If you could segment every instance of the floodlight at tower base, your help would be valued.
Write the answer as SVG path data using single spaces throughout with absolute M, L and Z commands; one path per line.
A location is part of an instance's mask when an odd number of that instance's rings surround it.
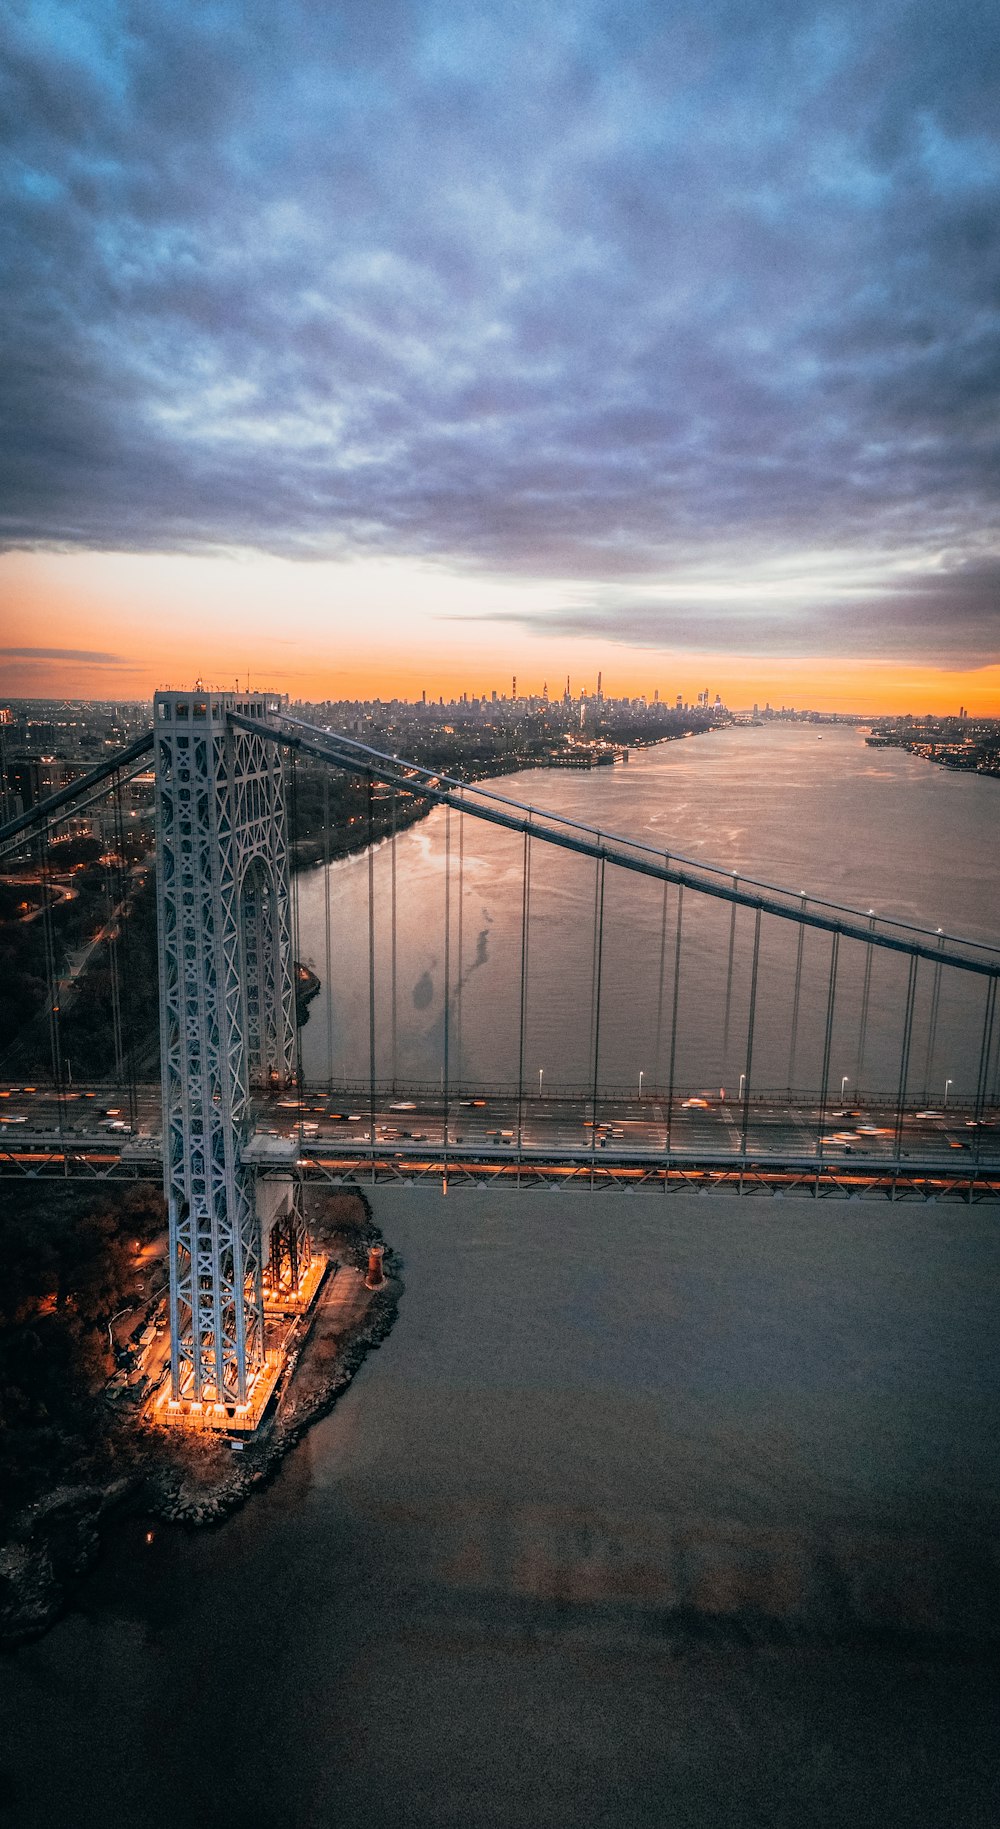
M 329 1260 L 322 1254 L 313 1253 L 297 1284 L 293 1287 L 285 1286 L 265 1290 L 264 1303 L 266 1316 L 277 1315 L 295 1316 L 306 1313 L 312 1305 L 323 1281 Z
M 216 1401 L 211 1392 L 201 1400 L 195 1398 L 191 1384 L 176 1398 L 171 1395 L 169 1385 L 156 1395 L 147 1412 L 147 1419 L 157 1425 L 201 1432 L 232 1434 L 252 1434 L 259 1427 L 285 1369 L 287 1354 L 283 1346 L 265 1350 L 264 1359 L 248 1381 L 246 1402 L 236 1404 Z
M 295 1288 L 265 1294 L 265 1349 L 263 1359 L 249 1379 L 245 1402 L 221 1401 L 213 1385 L 204 1386 L 201 1398 L 196 1393 L 192 1377 L 185 1380 L 176 1396 L 168 1383 L 151 1398 L 146 1411 L 147 1421 L 160 1426 L 204 1432 L 245 1435 L 253 1434 L 262 1423 L 286 1373 L 292 1370 L 304 1335 L 300 1322 L 315 1306 L 326 1274 L 329 1259 L 323 1254 L 313 1253 Z

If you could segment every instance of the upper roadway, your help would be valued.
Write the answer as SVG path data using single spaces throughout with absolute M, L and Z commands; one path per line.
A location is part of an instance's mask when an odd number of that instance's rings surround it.
M 297 1161 L 318 1167 L 353 1158 L 416 1162 L 446 1152 L 458 1161 L 521 1155 L 533 1161 L 662 1162 L 669 1147 L 672 1164 L 752 1161 L 776 1165 L 820 1160 L 828 1167 L 881 1168 L 896 1160 L 949 1176 L 967 1176 L 975 1169 L 1000 1168 L 1000 1118 L 992 1107 L 977 1120 L 969 1107 L 922 1106 L 905 1109 L 898 1131 L 895 1105 L 877 1096 L 855 1105 L 830 1100 L 822 1113 L 817 1099 L 790 1102 L 779 1094 L 753 1097 L 746 1110 L 737 1098 L 677 1097 L 670 1118 L 662 1098 L 606 1093 L 598 1098 L 596 1130 L 591 1099 L 525 1095 L 520 1102 L 520 1153 L 518 1149 L 518 1100 L 508 1092 L 483 1096 L 432 1094 L 362 1090 L 326 1092 L 310 1089 L 254 1098 L 246 1159 L 264 1167 Z M 120 1087 L 88 1086 L 69 1087 L 60 1100 L 51 1089 L 18 1085 L 0 1089 L 0 1158 L 76 1155 L 112 1160 L 120 1157 L 155 1176 L 160 1157 L 161 1102 L 158 1084 L 138 1086 L 133 1107 Z

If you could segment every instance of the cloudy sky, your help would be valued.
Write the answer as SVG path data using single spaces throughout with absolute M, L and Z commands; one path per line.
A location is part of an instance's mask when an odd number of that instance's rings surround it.
M 997 534 L 1000 271 L 1000 12 L 994 0 L 657 0 L 656 4 L 263 0 L 261 4 L 10 0 L 0 26 L 0 108 L 4 137 L 0 682 L 7 691 L 123 692 L 248 669 L 294 692 L 499 686 L 512 669 L 531 688 L 564 673 L 632 690 L 714 687 L 807 702 L 962 702 L 1000 709 L 1000 541 Z

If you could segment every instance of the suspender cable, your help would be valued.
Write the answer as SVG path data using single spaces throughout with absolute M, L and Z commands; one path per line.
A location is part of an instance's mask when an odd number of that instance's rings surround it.
M 368 916 L 369 1068 L 369 1110 L 372 1175 L 374 1180 L 376 1087 L 375 965 L 375 909 L 374 876 L 373 789 L 372 775 L 367 775 L 367 870 Z
M 928 1101 L 936 1039 L 942 971 L 941 963 L 937 962 L 934 968 L 931 1002 L 928 1024 L 928 1031 L 922 1096 L 924 1103 Z
M 653 1083 L 655 1089 L 660 1087 L 660 1077 L 662 1034 L 662 1024 L 665 978 L 666 937 L 667 929 L 669 882 L 665 879 L 663 884 L 657 1006 Z
M 324 903 L 325 1006 L 327 1041 L 327 1088 L 332 1094 L 334 1073 L 333 1062 L 333 1012 L 332 979 L 331 911 L 330 904 L 331 880 L 330 807 L 329 770 L 323 769 L 323 833 Z
M 460 813 L 458 823 L 459 837 L 458 920 L 457 943 L 457 968 L 455 990 L 455 1045 L 454 1049 L 455 1065 L 454 1080 L 461 1091 L 463 1076 L 463 1034 L 462 1027 L 464 980 L 464 854 L 465 818 Z
M 858 1097 L 861 1093 L 864 1072 L 874 948 L 870 940 L 865 948 L 865 961 L 859 1031 L 855 1084 Z M 874 933 L 875 917 L 872 913 L 869 918 L 869 930 Z
M 984 1017 L 977 1078 L 974 1116 L 977 1121 L 981 1120 L 986 1102 L 989 1080 L 989 1071 L 997 997 L 997 978 L 992 978 L 989 982 L 985 1003 Z
M 788 1091 L 790 1097 L 793 1093 L 801 992 L 801 984 L 805 927 L 800 924 L 797 943 L 796 969 L 790 1039 L 788 1070 Z M 807 898 L 804 893 L 801 897 L 801 907 L 804 913 L 806 906 Z
M 445 884 L 443 1002 L 443 1065 L 442 1076 L 443 1098 L 443 1149 L 446 1163 L 449 1137 L 450 1047 L 450 935 L 451 867 L 451 808 L 447 807 L 445 813 Z
M 736 929 L 737 904 L 733 902 L 731 909 L 728 950 L 727 978 L 724 1023 L 722 1073 L 724 1079 L 728 1069 L 728 1055 L 730 1028 L 732 987 Z M 738 872 L 733 872 L 734 882 L 738 881 Z
M 829 1097 L 829 1082 L 837 977 L 839 946 L 839 934 L 835 933 L 832 938 L 822 1067 L 819 1118 L 817 1134 L 817 1154 L 822 1158 L 827 1105 Z
M 599 906 L 603 883 L 602 865 L 604 860 L 599 860 L 595 876 L 592 957 L 592 965 L 589 1050 L 592 1058 L 594 1051 L 598 957 L 598 940 Z
M 397 791 L 393 785 L 391 800 L 390 883 L 391 945 L 390 992 L 391 1042 L 391 1081 L 393 1094 L 396 1090 L 398 1074 L 398 1019 L 397 986 Z
M 129 876 L 126 856 L 124 815 L 122 799 L 122 785 L 120 776 L 115 779 L 114 789 L 115 845 L 118 860 L 121 955 L 125 994 L 121 1004 L 122 1026 L 126 1044 L 123 1059 L 126 1075 L 126 1087 L 132 1133 L 138 1129 L 138 1093 L 135 1054 L 135 1031 L 133 997 L 133 973 L 131 967 L 130 925 L 128 901 Z
M 602 857 L 598 865 L 595 904 L 597 912 L 596 929 L 595 987 L 593 1025 L 592 1121 L 591 1154 L 591 1183 L 593 1183 L 597 1136 L 597 1119 L 599 1079 L 600 1020 L 603 949 L 605 875 L 605 861 Z
M 974 1114 L 976 1122 L 974 1148 L 974 1169 L 978 1170 L 981 1154 L 983 1131 L 982 1119 L 988 1090 L 990 1059 L 997 1001 L 997 977 L 990 980 L 986 999 L 978 1073 L 975 1110 Z
M 754 939 L 752 957 L 743 1097 L 741 1120 L 741 1156 L 746 1154 L 753 1054 L 761 924 L 761 911 L 758 907 L 755 914 Z
M 519 1161 L 521 1155 L 523 1135 L 525 1036 L 527 1005 L 529 926 L 530 906 L 530 869 L 531 865 L 530 834 L 526 831 L 523 837 L 522 868 L 522 895 L 519 1028 L 517 1117 L 517 1147 Z
M 115 1084 L 120 1085 L 124 1079 L 124 1049 L 121 1008 L 120 965 L 116 920 L 117 904 L 110 855 L 105 866 L 104 878 L 107 948 L 110 985 Z
M 52 912 L 53 906 L 48 837 L 48 821 L 43 819 L 39 829 L 40 874 L 42 893 L 43 942 L 45 954 L 48 1001 L 48 1017 L 51 1069 L 57 1100 L 59 1129 L 62 1130 L 64 1109 L 60 1014 L 60 987 L 56 944 Z
M 675 947 L 672 992 L 672 1010 L 667 1102 L 666 1135 L 665 1140 L 668 1157 L 671 1147 L 678 1023 L 679 995 L 682 945 L 683 885 L 678 885 Z
M 907 992 L 900 1060 L 900 1069 L 897 1095 L 895 1129 L 895 1153 L 897 1161 L 900 1155 L 903 1129 L 905 1100 L 909 1066 L 917 976 L 918 958 L 914 955 L 910 957 Z
M 107 908 L 107 941 L 111 991 L 112 1020 L 114 1055 L 114 1085 L 119 1092 L 125 1085 L 125 1048 L 122 1003 L 120 941 L 120 876 L 115 860 L 117 832 L 112 801 L 111 835 L 106 853 L 105 880 L 105 892 Z
M 304 1079 L 301 1034 L 298 1005 L 299 975 L 301 963 L 298 870 L 296 866 L 296 851 L 301 834 L 299 810 L 296 760 L 293 753 L 291 771 L 291 808 L 294 842 L 289 848 L 290 888 L 292 927 L 293 977 L 293 994 L 296 1094 L 300 1149 L 302 1141 Z M 265 1017 L 262 1010 L 261 1021 Z

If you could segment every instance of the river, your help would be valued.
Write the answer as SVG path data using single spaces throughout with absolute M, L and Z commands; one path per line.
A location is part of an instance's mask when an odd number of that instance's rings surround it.
M 226 1829 L 360 1825 L 361 1829 L 707 1825 L 991 1825 L 996 1820 L 1000 1473 L 995 1335 L 1000 1246 L 997 1208 L 660 1195 L 375 1190 L 375 1214 L 403 1258 L 406 1289 L 395 1329 L 330 1417 L 311 1432 L 269 1489 L 213 1533 L 121 1526 L 66 1619 L 2 1665 L 4 1745 L 0 1806 L 13 1824 L 214 1822 Z M 600 776 L 536 775 L 506 786 L 629 831 L 669 809 L 670 844 L 726 864 L 988 938 L 995 937 L 998 784 L 930 768 L 893 752 L 866 752 L 855 733 L 777 729 L 674 744 Z M 368 897 L 364 859 L 338 868 L 338 894 Z M 439 890 L 431 823 L 406 835 Z

